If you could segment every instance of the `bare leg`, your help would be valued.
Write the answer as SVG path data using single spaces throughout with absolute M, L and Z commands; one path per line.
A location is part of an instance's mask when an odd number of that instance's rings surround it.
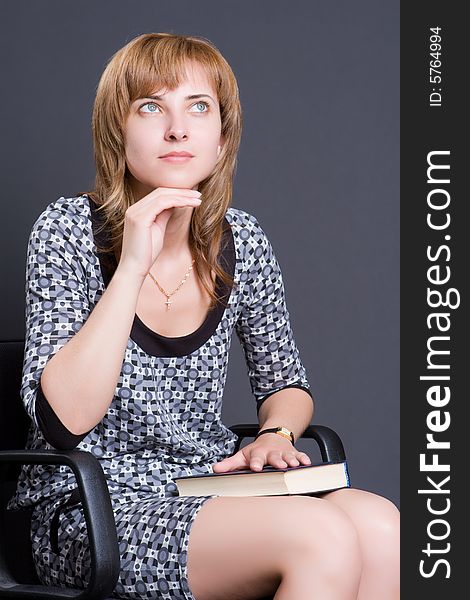
M 319 546 L 317 544 L 312 552 L 297 553 L 292 556 L 292 562 L 287 562 L 281 584 L 274 596 L 275 600 L 357 600 L 362 567 L 362 560 L 357 533 L 348 520 L 343 517 L 337 517 L 336 525 L 323 536 Z M 313 530 L 313 537 L 317 534 Z
M 311 600 L 313 596 L 325 600 L 356 600 L 360 581 L 362 561 L 357 533 L 351 521 L 344 511 L 332 503 L 322 499 L 298 496 L 282 497 L 217 497 L 207 501 L 199 511 L 190 531 L 188 554 L 188 584 L 197 600 L 252 600 L 276 594 L 276 600 Z
M 362 490 L 351 488 L 346 488 L 325 494 L 321 497 L 335 504 L 343 509 L 354 523 L 359 536 L 363 561 L 363 567 L 359 591 L 358 600 L 398 600 L 400 596 L 400 512 L 392 502 L 381 496 Z

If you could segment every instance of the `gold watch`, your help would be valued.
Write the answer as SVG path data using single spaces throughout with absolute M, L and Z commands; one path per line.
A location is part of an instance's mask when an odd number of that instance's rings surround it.
M 258 433 L 255 438 L 255 440 L 261 435 L 265 433 L 275 433 L 284 437 L 288 439 L 290 439 L 293 445 L 295 440 L 293 432 L 286 428 L 286 427 L 281 426 L 273 428 L 269 428 L 259 432 Z

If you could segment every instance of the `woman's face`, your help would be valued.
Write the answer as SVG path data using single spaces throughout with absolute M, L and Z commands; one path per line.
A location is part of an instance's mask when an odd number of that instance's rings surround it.
M 223 139 L 221 135 L 221 122 L 218 99 L 202 67 L 197 63 L 191 68 L 187 69 L 187 77 L 177 89 L 165 92 L 157 90 L 151 94 L 160 98 L 141 98 L 134 101 L 131 105 L 129 114 L 125 124 L 124 135 L 127 166 L 130 172 L 132 189 L 142 197 L 158 187 L 167 187 L 196 189 L 198 184 L 213 172 L 219 155 L 218 146 L 223 146 Z M 189 152 L 193 157 L 180 161 L 161 158 L 168 152 Z M 201 98 L 187 97 L 201 94 Z

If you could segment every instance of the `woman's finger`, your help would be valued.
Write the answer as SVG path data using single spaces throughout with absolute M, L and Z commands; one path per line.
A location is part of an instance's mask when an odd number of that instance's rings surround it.
M 284 452 L 281 456 L 282 460 L 284 460 L 287 465 L 293 467 L 301 465 L 299 464 L 307 465 L 311 464 L 310 457 L 309 459 L 308 455 L 302 452 Z
M 255 454 L 250 456 L 250 469 L 256 471 L 260 471 L 263 469 L 265 462 L 264 457 L 258 454 Z
M 309 456 L 305 453 L 301 452 L 302 453 L 298 453 L 297 456 L 298 459 L 302 464 L 309 465 L 311 464 L 311 460 Z
M 283 459 L 287 464 L 287 465 L 292 467 L 294 466 L 298 466 L 300 463 L 295 454 L 293 453 L 284 453 L 283 458 Z

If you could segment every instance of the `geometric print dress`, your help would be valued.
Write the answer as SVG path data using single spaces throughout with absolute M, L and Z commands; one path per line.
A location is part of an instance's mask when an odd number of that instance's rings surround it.
M 118 598 L 195 600 L 187 581 L 187 552 L 190 529 L 201 506 L 215 496 L 180 497 L 173 481 L 178 476 L 212 473 L 212 465 L 233 453 L 237 437 L 220 420 L 232 334 L 234 329 L 244 352 L 250 385 L 258 408 L 268 396 L 286 387 L 299 387 L 311 395 L 310 387 L 291 329 L 280 268 L 269 240 L 254 216 L 231 206 L 226 211 L 219 262 L 234 278 L 234 285 L 229 289 L 217 278 L 217 291 L 223 297 L 198 329 L 189 335 L 169 338 L 152 331 L 135 315 L 113 399 L 103 419 L 89 432 L 76 436 L 66 429 L 47 402 L 39 379 L 48 360 L 81 328 L 111 280 L 116 264 L 111 257 L 97 251 L 107 233 L 98 231 L 101 217 L 92 199 L 85 194 L 77 197 L 61 197 L 47 206 L 34 223 L 28 241 L 26 267 L 26 333 L 21 392 L 22 401 L 31 420 L 27 448 L 78 449 L 90 452 L 99 460 L 107 481 L 115 518 L 120 552 L 120 575 L 113 595 Z M 23 465 L 9 510 L 33 507 L 31 530 L 33 555 L 38 575 L 43 584 L 86 588 L 90 574 L 90 559 L 84 515 L 77 496 L 75 477 L 68 467 L 60 465 Z

